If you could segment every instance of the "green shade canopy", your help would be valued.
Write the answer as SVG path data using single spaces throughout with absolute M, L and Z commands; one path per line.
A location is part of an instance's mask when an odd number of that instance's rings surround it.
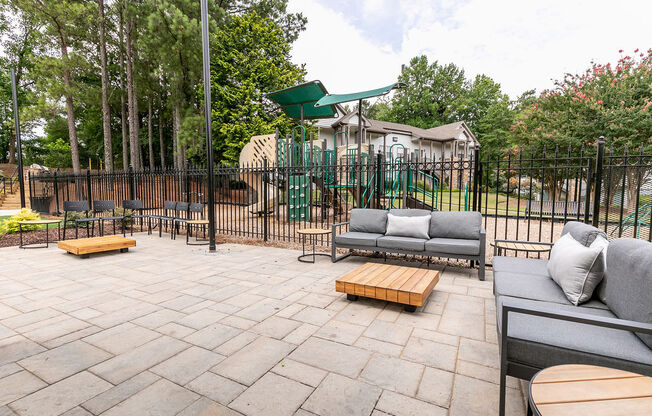
M 404 87 L 405 83 L 397 82 L 399 83 L 394 83 L 385 87 L 356 93 L 344 94 L 328 94 L 324 96 L 315 103 L 313 107 L 319 108 L 327 106 L 332 106 L 337 104 L 365 99 L 387 94 L 392 90 Z
M 335 105 L 325 105 L 318 108 L 313 104 L 328 94 L 327 90 L 319 80 L 315 80 L 273 92 L 267 94 L 267 97 L 279 105 L 288 116 L 294 119 L 301 119 L 301 107 L 303 104 L 303 119 L 314 119 L 334 117 L 338 111 Z

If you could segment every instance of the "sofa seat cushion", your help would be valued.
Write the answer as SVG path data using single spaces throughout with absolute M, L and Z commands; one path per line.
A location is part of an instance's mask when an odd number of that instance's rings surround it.
M 396 236 L 382 236 L 377 239 L 377 245 L 378 247 L 411 251 L 424 251 L 425 243 L 428 240 L 419 238 Z
M 494 273 L 499 272 L 505 272 L 542 275 L 543 276 L 550 277 L 547 268 L 547 264 L 548 260 L 500 256 L 494 256 L 492 262 L 492 268 Z
M 480 241 L 478 240 L 461 239 L 453 238 L 432 238 L 425 243 L 425 251 L 430 252 L 463 255 L 479 255 L 480 251 Z
M 507 356 L 508 360 L 522 363 L 541 368 L 562 364 L 589 364 L 613 367 L 648 375 L 652 375 L 652 349 L 648 348 L 641 340 L 631 332 L 529 315 L 509 313 Z M 506 299 L 515 306 L 547 308 L 558 312 L 569 311 L 584 313 L 588 315 L 615 318 L 614 314 L 608 310 L 569 305 L 559 305 L 530 300 L 505 297 L 498 297 L 497 302 L 498 314 L 498 322 L 501 322 L 502 304 Z M 499 338 L 501 325 L 498 324 Z
M 561 289 L 550 277 L 536 274 L 530 274 L 519 272 L 493 271 L 495 296 L 507 296 L 555 303 L 558 304 L 570 305 L 570 303 Z
M 335 240 L 336 244 L 340 245 L 353 246 L 376 247 L 376 242 L 378 238 L 383 236 L 383 234 L 375 233 L 349 232 L 347 232 L 342 234 L 335 236 Z

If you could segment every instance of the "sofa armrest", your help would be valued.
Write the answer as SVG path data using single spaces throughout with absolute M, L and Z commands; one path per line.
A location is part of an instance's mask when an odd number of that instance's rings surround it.
M 348 220 L 347 222 L 344 222 L 332 225 L 332 234 L 333 238 L 334 238 L 337 232 L 337 230 L 344 226 L 349 225 L 349 224 Z

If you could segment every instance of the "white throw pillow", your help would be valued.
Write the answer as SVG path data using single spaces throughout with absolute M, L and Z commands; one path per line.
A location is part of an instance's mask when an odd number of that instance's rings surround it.
M 547 266 L 547 270 L 554 281 L 559 285 L 570 302 L 576 306 L 591 299 L 594 290 L 602 280 L 604 271 L 603 260 L 600 256 L 606 245 L 598 244 L 587 247 L 576 241 L 569 233 L 561 237 L 553 246 Z
M 416 216 L 412 217 L 396 216 L 388 213 L 387 218 L 387 226 L 385 234 L 387 236 L 398 236 L 419 238 L 426 239 L 430 239 L 428 234 L 431 216 Z

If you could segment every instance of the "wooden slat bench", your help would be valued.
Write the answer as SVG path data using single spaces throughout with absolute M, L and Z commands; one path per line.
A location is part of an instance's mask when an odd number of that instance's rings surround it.
M 136 240 L 126 238 L 119 236 L 111 235 L 113 236 L 108 236 L 59 241 L 58 244 L 58 248 L 62 249 L 71 254 L 78 255 L 82 258 L 88 258 L 89 254 L 116 250 L 120 250 L 120 252 L 124 252 L 128 251 L 129 247 L 136 247 Z

